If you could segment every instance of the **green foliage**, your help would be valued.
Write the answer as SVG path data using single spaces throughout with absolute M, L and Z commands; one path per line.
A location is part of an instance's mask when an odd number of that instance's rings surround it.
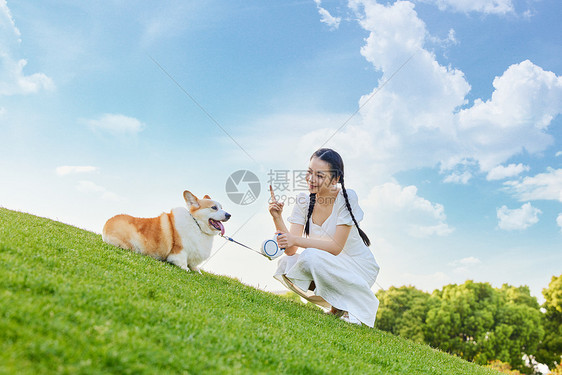
M 562 319 L 562 273 L 559 277 L 553 276 L 549 284 L 548 288 L 543 290 L 543 295 L 546 301 L 543 307 L 549 312 L 556 313 L 556 318 Z
M 376 293 L 380 303 L 377 313 L 376 324 L 378 328 L 409 339 L 419 343 L 425 342 L 424 328 L 426 316 L 430 306 L 430 295 L 411 286 L 398 287 L 400 288 L 392 287 L 386 291 L 380 290 Z
M 542 324 L 545 330 L 545 336 L 540 344 L 537 356 L 537 360 L 548 365 L 550 369 L 561 365 L 562 347 L 562 274 L 557 277 L 553 276 L 549 284 L 548 288 L 543 289 L 543 295 L 545 298 L 545 302 L 543 305 L 545 312 L 543 315 Z
M 531 295 L 528 287 L 515 287 L 504 284 L 501 289 L 494 288 L 488 283 L 478 283 L 468 281 L 461 285 L 448 285 L 430 295 L 411 287 L 392 288 L 385 292 L 379 293 L 380 304 L 377 324 L 379 328 L 419 342 L 426 342 L 432 346 L 483 365 L 495 359 L 508 363 L 514 368 L 529 374 L 533 370 L 526 366 L 522 359 L 524 354 L 535 355 L 538 350 L 538 345 L 544 334 L 541 323 L 541 314 L 538 303 Z
M 455 353 L 466 359 L 474 360 L 477 355 L 481 354 L 481 349 L 479 344 L 485 341 L 486 337 L 493 328 L 495 310 L 499 302 L 499 298 L 492 287 L 486 283 L 474 283 L 470 281 L 462 285 L 449 285 L 444 287 L 442 291 L 435 291 L 432 296 L 440 301 L 428 313 L 426 329 L 429 344 L 449 352 Z M 479 362 L 485 364 L 490 358 L 479 357 Z
M 497 372 L 375 329 L 351 325 L 302 304 L 246 286 L 230 278 L 208 274 L 187 273 L 175 266 L 106 245 L 98 235 L 52 221 L 0 208 L 0 374 L 153 374 L 157 373 L 236 374 L 268 373 L 307 374 L 493 374 Z
M 537 299 L 530 294 L 530 290 L 528 286 L 523 286 L 517 287 L 511 286 L 507 284 L 503 284 L 500 291 L 504 296 L 507 302 L 519 305 L 525 305 L 535 309 L 539 309 L 539 305 Z

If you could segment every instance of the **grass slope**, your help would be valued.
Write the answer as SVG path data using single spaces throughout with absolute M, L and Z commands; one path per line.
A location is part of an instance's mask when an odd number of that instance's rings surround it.
M 157 373 L 278 373 L 301 374 L 351 373 L 364 374 L 497 374 L 497 372 L 375 329 L 351 325 L 288 299 L 248 287 L 230 278 L 208 274 L 187 273 L 177 267 L 104 244 L 99 235 L 54 221 L 0 208 L 0 373 L 36 374 L 41 373 L 73 374 L 88 373 L 150 374 Z

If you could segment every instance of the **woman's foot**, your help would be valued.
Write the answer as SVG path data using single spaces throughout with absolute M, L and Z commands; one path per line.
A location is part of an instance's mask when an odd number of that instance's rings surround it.
M 332 305 L 330 312 L 329 310 L 328 315 L 333 315 L 338 318 L 343 316 L 346 312 L 343 310 L 338 309 L 333 306 Z

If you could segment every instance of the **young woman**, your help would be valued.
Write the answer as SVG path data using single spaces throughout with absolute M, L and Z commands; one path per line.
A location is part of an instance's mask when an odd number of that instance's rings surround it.
M 363 217 L 363 212 L 359 206 L 357 195 L 353 190 L 344 188 L 344 165 L 341 157 L 335 150 L 323 148 L 316 151 L 310 159 L 308 171 L 306 178 L 310 194 L 300 193 L 297 197 L 296 203 L 288 220 L 292 224 L 288 230 L 282 218 L 283 203 L 277 202 L 271 189 L 272 200 L 268 206 L 277 230 L 279 247 L 285 248 L 285 255 L 280 258 L 277 271 L 274 276 L 286 286 L 308 300 L 331 309 L 329 313 L 344 317 L 348 321 L 373 327 L 379 302 L 371 289 L 379 272 L 379 266 L 369 248 L 370 242 L 366 234 L 360 229 L 359 224 Z M 304 249 L 300 254 L 296 253 L 298 248 Z

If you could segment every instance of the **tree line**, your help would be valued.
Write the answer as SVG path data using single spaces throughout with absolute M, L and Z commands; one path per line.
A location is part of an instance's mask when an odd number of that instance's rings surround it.
M 562 276 L 553 276 L 549 286 L 542 291 L 545 301 L 541 307 L 527 286 L 516 287 L 505 284 L 500 288 L 494 288 L 488 283 L 477 283 L 470 280 L 461 285 L 451 284 L 429 294 L 411 286 L 393 287 L 385 291 L 381 290 L 377 292 L 380 304 L 377 314 L 376 324 L 378 328 L 417 342 L 423 343 L 482 365 L 499 361 L 509 364 L 511 368 L 526 374 L 534 374 L 534 363 L 544 363 L 552 370 L 561 368 L 562 342 Z

